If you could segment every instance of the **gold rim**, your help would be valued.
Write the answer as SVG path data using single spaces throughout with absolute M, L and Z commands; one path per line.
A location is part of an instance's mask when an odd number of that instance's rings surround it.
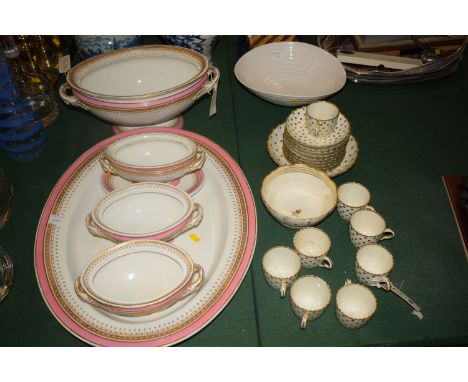
M 124 48 L 114 51 L 103 53 L 83 61 L 74 66 L 67 74 L 66 79 L 71 88 L 79 92 L 91 96 L 92 98 L 96 97 L 108 99 L 129 100 L 140 98 L 144 99 L 173 92 L 185 87 L 195 82 L 203 76 L 207 72 L 209 65 L 207 58 L 200 53 L 190 49 L 177 46 L 156 44 L 152 45 L 146 45 Z M 80 87 L 75 81 L 76 72 L 96 62 L 111 56 L 117 56 L 135 51 L 147 51 L 153 49 L 171 50 L 176 52 L 180 52 L 188 56 L 195 58 L 201 65 L 201 69 L 197 75 L 184 83 L 171 88 L 156 92 L 141 94 L 143 95 L 121 96 L 113 96 L 89 91 Z

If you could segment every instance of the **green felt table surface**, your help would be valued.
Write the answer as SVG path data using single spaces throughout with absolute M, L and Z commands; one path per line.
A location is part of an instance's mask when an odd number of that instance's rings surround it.
M 468 265 L 441 178 L 444 174 L 468 174 L 468 126 L 466 115 L 468 108 L 468 61 L 464 60 L 456 73 L 444 79 L 416 85 L 386 86 L 361 85 L 348 82 L 342 90 L 330 98 L 349 119 L 360 148 L 358 161 L 348 172 L 333 179 L 338 185 L 351 180 L 365 184 L 372 193 L 371 203 L 385 218 L 389 227 L 396 232 L 395 238 L 383 243 L 394 254 L 395 264 L 390 278 L 421 306 L 425 319 L 420 320 L 411 314 L 411 308 L 394 294 L 374 289 L 379 304 L 375 317 L 363 328 L 352 331 L 341 326 L 335 317 L 334 300 L 321 318 L 310 322 L 305 330 L 299 329 L 299 320 L 291 310 L 288 295 L 282 300 L 277 292 L 266 284 L 261 267 L 262 256 L 271 246 L 282 245 L 291 246 L 295 230 L 280 225 L 266 210 L 259 195 L 262 178 L 277 167 L 266 152 L 266 139 L 271 130 L 285 119 L 292 109 L 274 105 L 256 97 L 237 82 L 233 72 L 237 57 L 237 36 L 223 36 L 214 53 L 214 61 L 221 71 L 216 115 L 208 119 L 209 99 L 205 97 L 184 114 L 186 129 L 199 133 L 220 144 L 240 164 L 250 184 L 256 202 L 258 223 L 257 243 L 251 267 L 236 295 L 221 313 L 205 329 L 177 346 L 387 346 L 468 345 Z M 63 328 L 50 312 L 37 286 L 33 261 L 35 233 L 42 209 L 53 187 L 63 173 L 84 151 L 112 134 L 109 124 L 75 108 L 67 107 L 58 99 L 60 111 L 57 121 L 46 130 L 47 142 L 41 157 L 29 163 L 16 162 L 1 154 L 0 162 L 15 190 L 15 208 L 11 219 L 0 232 L 0 244 L 14 257 L 15 281 L 11 293 L 0 305 L 0 346 L 88 346 Z M 346 223 L 334 212 L 317 226 L 327 231 L 332 240 L 330 255 L 334 262 L 333 269 L 302 269 L 300 274 L 314 274 L 326 279 L 334 295 L 348 277 L 355 281 L 354 268 L 355 249 L 348 239 Z M 313 38 L 306 37 L 306 41 L 315 42 Z

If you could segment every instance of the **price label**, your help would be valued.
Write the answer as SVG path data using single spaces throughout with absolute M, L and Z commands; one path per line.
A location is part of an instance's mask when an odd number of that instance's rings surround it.
M 193 233 L 188 236 L 195 242 L 199 242 L 200 240 L 200 238 L 194 233 Z
M 58 64 L 59 73 L 65 73 L 69 71 L 71 67 L 71 64 L 70 55 L 67 55 L 59 57 Z
M 51 215 L 49 218 L 48 223 L 56 225 L 63 222 L 63 217 L 58 215 Z

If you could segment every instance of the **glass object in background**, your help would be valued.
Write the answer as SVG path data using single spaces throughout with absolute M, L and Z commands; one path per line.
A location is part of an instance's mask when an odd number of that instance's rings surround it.
M 59 113 L 57 103 L 55 100 L 53 92 L 47 78 L 37 72 L 36 67 L 27 47 L 25 36 L 21 36 L 23 47 L 18 46 L 13 36 L 3 36 L 2 41 L 5 49 L 4 52 L 9 61 L 16 83 L 26 103 L 35 111 L 45 127 L 48 126 L 55 121 Z M 20 58 L 22 53 L 25 59 Z
M 73 37 L 80 56 L 84 59 L 103 53 L 108 52 L 122 48 L 134 46 L 142 45 L 142 37 L 135 35 L 78 35 Z
M 213 63 L 212 56 L 212 52 L 215 46 L 218 42 L 220 38 L 220 35 L 162 35 L 163 40 L 168 44 L 175 45 L 191 49 L 203 54 L 208 60 L 211 64 Z
M 14 195 L 13 186 L 9 182 L 4 172 L 0 167 L 0 230 L 4 226 L 9 219 L 12 213 L 14 204 Z
M 0 50 L 0 150 L 5 152 L 7 155 L 16 160 L 28 160 L 37 158 L 41 153 L 44 147 L 45 141 L 44 127 L 42 122 L 34 111 L 24 100 L 17 86 L 4 53 Z
M 32 53 L 33 58 L 35 63 L 39 69 L 41 73 L 45 75 L 48 79 L 52 87 L 55 88 L 58 80 L 59 75 L 58 66 L 58 55 L 54 52 L 45 36 L 35 35 L 30 37 Z
M 14 276 L 13 267 L 13 263 L 11 258 L 8 253 L 4 250 L 2 246 L 0 246 L 0 302 L 2 302 L 8 294 L 11 289 L 13 281 Z

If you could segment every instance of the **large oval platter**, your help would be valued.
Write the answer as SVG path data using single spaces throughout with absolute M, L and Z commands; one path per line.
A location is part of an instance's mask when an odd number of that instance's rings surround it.
M 111 137 L 94 146 L 77 159 L 61 178 L 50 195 L 43 210 L 36 235 L 35 252 L 35 268 L 39 286 L 44 299 L 56 319 L 75 336 L 90 344 L 100 346 L 163 346 L 175 344 L 195 334 L 212 321 L 233 297 L 248 270 L 255 248 L 257 227 L 255 205 L 249 185 L 236 162 L 218 145 L 204 137 L 192 132 L 148 128 Z M 205 153 L 206 159 L 203 169 L 206 177 L 204 185 L 193 198 L 204 207 L 204 216 L 200 225 L 176 238 L 173 243 L 189 253 L 195 263 L 204 268 L 206 282 L 198 292 L 163 311 L 142 317 L 124 317 L 105 312 L 80 300 L 74 290 L 74 282 L 88 262 L 98 254 L 114 244 L 110 241 L 92 236 L 84 224 L 85 217 L 106 193 L 99 184 L 103 172 L 98 160 L 109 144 L 123 137 L 134 134 L 144 134 L 150 132 L 159 132 L 163 138 L 179 134 L 194 140 Z

